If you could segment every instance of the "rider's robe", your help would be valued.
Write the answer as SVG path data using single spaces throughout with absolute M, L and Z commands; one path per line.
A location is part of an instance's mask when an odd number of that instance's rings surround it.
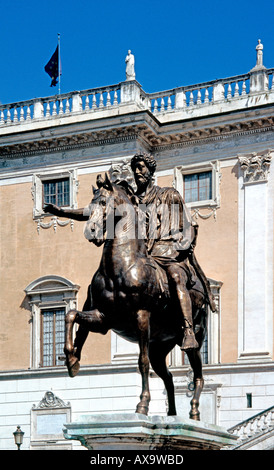
M 184 253 L 188 251 L 194 238 L 194 231 L 191 216 L 181 196 L 177 190 L 171 187 L 161 188 L 157 186 L 153 186 L 151 190 L 143 196 L 138 196 L 139 200 L 139 215 L 141 212 L 145 221 L 141 217 L 141 223 L 144 221 L 145 235 L 148 251 L 151 256 L 177 262 L 184 257 Z
M 177 263 L 186 273 L 188 277 L 188 286 L 191 287 L 195 282 L 195 274 L 187 261 L 187 256 L 192 243 L 194 239 L 194 230 L 190 214 L 181 196 L 177 190 L 171 187 L 161 188 L 157 186 L 153 186 L 149 192 L 142 196 L 138 196 L 139 200 L 139 221 L 143 227 L 143 237 L 146 241 L 148 252 L 159 265 L 165 269 L 172 263 Z

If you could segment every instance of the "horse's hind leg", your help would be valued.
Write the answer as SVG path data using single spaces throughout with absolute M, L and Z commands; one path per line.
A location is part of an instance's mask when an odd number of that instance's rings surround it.
M 149 359 L 148 355 L 149 335 L 149 319 L 150 313 L 146 310 L 140 310 L 137 314 L 137 319 L 139 334 L 139 346 L 140 350 L 139 357 L 139 369 L 141 374 L 142 380 L 142 391 L 140 397 L 140 401 L 136 408 L 136 413 L 145 414 L 147 416 L 150 399 L 149 382 L 148 378 L 149 372 Z
M 194 373 L 194 393 L 193 397 L 191 401 L 191 410 L 189 415 L 191 419 L 200 420 L 199 401 L 201 393 L 203 389 L 204 382 L 202 372 L 202 362 L 200 352 L 199 350 L 188 350 L 187 353 L 189 361 Z
M 166 343 L 168 344 L 160 343 L 162 344 L 152 343 L 150 344 L 149 353 L 150 362 L 152 367 L 155 372 L 163 381 L 167 392 L 168 404 L 168 416 L 176 415 L 175 397 L 173 380 L 172 375 L 168 369 L 166 365 L 166 358 L 167 354 L 171 351 L 175 344 Z

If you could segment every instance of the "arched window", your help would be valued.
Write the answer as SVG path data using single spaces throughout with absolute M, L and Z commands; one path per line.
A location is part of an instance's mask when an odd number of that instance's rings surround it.
M 30 362 L 32 368 L 47 367 L 54 367 L 64 365 L 64 361 L 60 358 L 63 354 L 65 327 L 65 315 L 71 309 L 77 308 L 77 294 L 79 286 L 62 277 L 54 275 L 48 275 L 37 279 L 28 285 L 25 290 L 31 308 L 32 322 L 32 339 L 31 358 Z

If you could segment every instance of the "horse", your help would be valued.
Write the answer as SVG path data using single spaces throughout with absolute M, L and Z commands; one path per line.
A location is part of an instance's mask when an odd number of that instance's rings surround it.
M 103 245 L 102 255 L 99 267 L 95 273 L 88 288 L 87 298 L 82 311 L 74 309 L 68 312 L 65 319 L 65 347 L 66 365 L 70 376 L 74 377 L 78 372 L 80 367 L 81 351 L 89 332 L 104 334 L 111 330 L 127 340 L 139 344 L 139 369 L 142 380 L 142 388 L 139 402 L 136 407 L 136 413 L 147 415 L 150 401 L 149 378 L 149 365 L 163 381 L 166 389 L 168 402 L 167 416 L 176 415 L 174 385 L 172 375 L 166 364 L 166 357 L 175 346 L 182 344 L 183 332 L 182 321 L 177 313 L 175 300 L 168 290 L 162 286 L 168 286 L 167 274 L 152 257 L 148 255 L 145 239 L 138 237 L 136 218 L 137 208 L 134 194 L 129 185 L 122 183 L 112 183 L 106 174 L 104 180 L 101 176 L 97 181 L 97 188 L 93 188 L 92 208 L 86 227 L 86 237 L 97 246 Z M 186 351 L 194 376 L 194 391 L 189 415 L 191 419 L 200 420 L 199 400 L 203 387 L 202 361 L 200 352 L 207 329 L 207 304 L 205 288 L 196 275 L 195 283 L 189 291 L 191 296 L 194 331 L 199 348 Z M 73 342 L 73 327 L 76 322 L 79 326 Z

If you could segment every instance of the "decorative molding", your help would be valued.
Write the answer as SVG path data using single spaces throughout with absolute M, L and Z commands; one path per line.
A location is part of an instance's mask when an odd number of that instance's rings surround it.
M 209 212 L 206 214 L 200 212 L 201 209 L 199 208 L 192 209 L 193 213 L 191 214 L 192 216 L 192 218 L 198 219 L 199 217 L 204 220 L 209 219 L 212 215 L 215 220 L 216 220 L 217 216 L 217 212 L 216 207 L 212 208 L 206 208 L 209 209 Z
M 111 181 L 115 182 L 124 180 L 128 182 L 129 185 L 136 189 L 136 187 L 133 173 L 130 164 L 131 158 L 129 159 L 123 159 L 123 160 L 119 162 L 119 161 L 112 164 L 109 170 L 109 173 Z
M 257 154 L 255 153 L 238 156 L 238 160 L 241 168 L 244 174 L 244 184 L 248 184 L 260 182 L 268 182 L 268 175 L 270 170 L 270 166 L 272 157 L 271 154 L 271 150 L 267 150 L 265 154 Z
M 36 219 L 37 227 L 37 231 L 39 235 L 40 231 L 40 228 L 47 229 L 53 227 L 55 233 L 56 233 L 58 225 L 62 227 L 67 226 L 69 223 L 71 227 L 71 231 L 73 231 L 74 227 L 74 221 L 71 219 L 67 221 L 61 221 L 57 216 L 53 216 L 51 219 L 51 221 L 47 223 L 42 222 L 43 219 L 42 218 Z
M 53 393 L 54 392 L 48 391 L 47 391 L 42 399 L 36 407 L 35 403 L 32 408 L 34 410 L 49 408 L 66 408 L 70 407 L 70 403 L 68 402 L 67 404 Z
M 49 136 L 45 139 L 36 139 L 32 141 L 5 145 L 0 148 L 0 157 L 8 159 L 31 156 L 45 153 L 62 152 L 70 150 L 81 149 L 141 139 L 153 152 L 175 148 L 179 148 L 183 146 L 226 139 L 232 136 L 250 135 L 255 133 L 272 131 L 274 126 L 274 115 L 269 117 L 257 118 L 247 121 L 236 121 L 228 124 L 226 123 L 198 129 L 197 128 L 168 130 L 167 122 L 164 125 L 166 129 L 161 135 L 159 126 L 147 118 L 143 123 L 134 124 L 130 123 L 126 126 L 88 132 L 65 136 Z

